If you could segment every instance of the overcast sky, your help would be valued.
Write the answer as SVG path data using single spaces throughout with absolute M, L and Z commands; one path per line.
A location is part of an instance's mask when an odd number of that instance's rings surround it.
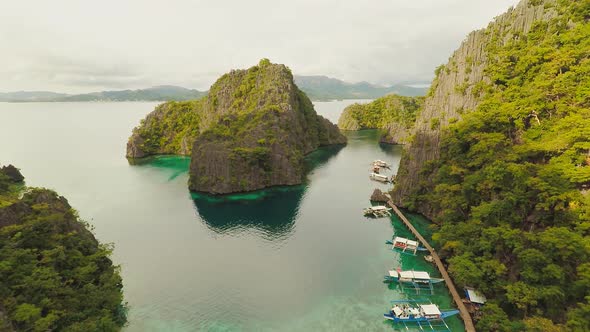
M 222 74 L 233 68 L 247 68 L 265 57 L 274 62 L 287 64 L 298 75 L 326 75 L 352 82 L 365 81 L 381 84 L 430 81 L 434 68 L 447 60 L 451 53 L 471 30 L 485 27 L 490 20 L 516 4 L 518 0 L 250 0 L 193 0 L 139 1 L 111 0 L 90 1 L 70 0 L 35 1 L 21 0 L 0 0 L 0 91 L 29 90 L 49 90 L 63 92 L 84 92 L 107 89 L 139 88 L 165 84 L 171 84 L 205 90 Z

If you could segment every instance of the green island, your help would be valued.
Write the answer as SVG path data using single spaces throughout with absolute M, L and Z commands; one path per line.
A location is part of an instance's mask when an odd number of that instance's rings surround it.
M 396 204 L 425 215 L 437 224 L 433 239 L 457 286 L 472 286 L 484 293 L 489 300 L 475 316 L 477 331 L 589 331 L 590 327 L 590 60 L 590 1 L 525 0 L 482 30 L 472 33 L 447 63 L 436 70 L 436 77 L 412 128 L 410 142 L 406 147 L 392 196 Z M 354 106 L 351 114 L 364 114 L 357 122 L 359 127 L 381 125 L 373 120 L 382 117 L 383 109 L 374 108 L 370 117 L 362 107 Z
M 110 258 L 111 246 L 99 243 L 90 230 L 90 226 L 79 218 L 77 212 L 70 206 L 65 198 L 48 189 L 25 187 L 24 178 L 13 165 L 0 168 L 0 331 L 119 331 L 126 322 L 127 309 L 123 301 L 122 282 L 118 267 L 114 266 Z
M 220 78 L 211 87 L 207 96 L 198 100 L 182 102 L 171 102 L 160 105 L 134 130 L 127 146 L 127 156 L 132 162 L 148 156 L 166 154 L 191 155 L 189 188 L 193 191 L 221 194 L 251 191 L 273 186 L 301 184 L 304 179 L 304 156 L 322 146 L 346 143 L 346 139 L 334 124 L 317 114 L 309 98 L 295 85 L 291 71 L 285 65 L 273 64 L 264 58 L 258 65 L 245 70 L 233 70 Z
M 345 108 L 342 113 L 338 121 L 338 127 L 343 130 L 381 129 L 385 132 L 381 139 L 383 143 L 397 144 L 405 142 L 409 137 L 409 133 L 415 122 L 417 113 L 424 101 L 424 97 L 406 97 L 393 94 L 390 94 L 379 98 L 369 103 L 363 104 L 356 103 Z

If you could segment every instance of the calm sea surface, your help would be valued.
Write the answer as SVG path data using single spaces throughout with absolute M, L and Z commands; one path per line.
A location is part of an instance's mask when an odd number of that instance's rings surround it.
M 156 103 L 0 103 L 0 164 L 12 163 L 21 169 L 29 186 L 49 187 L 65 196 L 85 220 L 93 224 L 99 241 L 115 243 L 114 262 L 121 265 L 126 297 L 130 307 L 128 331 L 387 331 L 396 328 L 382 318 L 390 300 L 414 297 L 382 282 L 383 275 L 394 266 L 434 271 L 422 258 L 391 252 L 383 242 L 394 234 L 409 235 L 398 220 L 365 220 L 361 211 L 370 204 L 368 199 L 374 187 L 387 188 L 368 179 L 370 161 L 381 158 L 393 164 L 395 173 L 401 154 L 401 147 L 379 145 L 377 131 L 348 132 L 349 143 L 345 148 L 323 148 L 308 157 L 309 174 L 306 183 L 299 186 L 266 190 L 248 194 L 219 197 L 190 194 L 187 189 L 189 159 L 179 157 L 158 158 L 143 166 L 130 166 L 125 158 L 125 146 L 132 129 L 154 107 Z M 315 102 L 317 112 L 336 123 L 341 110 L 353 101 Z M 443 308 L 450 308 L 450 298 L 443 286 L 431 299 Z M 456 318 L 448 321 L 454 331 L 463 331 L 462 323 Z M 428 223 L 418 217 L 412 219 L 427 233 Z

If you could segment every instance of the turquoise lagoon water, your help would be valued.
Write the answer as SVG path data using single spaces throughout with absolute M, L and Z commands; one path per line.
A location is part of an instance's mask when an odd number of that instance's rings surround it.
M 324 148 L 308 156 L 309 174 L 305 183 L 299 186 L 275 188 L 251 193 L 218 197 L 188 193 L 187 186 L 189 159 L 180 157 L 161 157 L 141 166 L 130 166 L 124 157 L 126 140 L 134 126 L 154 107 L 155 103 L 44 103 L 10 104 L 0 103 L 0 164 L 12 163 L 20 167 L 30 185 L 52 188 L 64 195 L 86 220 L 95 226 L 95 233 L 101 241 L 115 243 L 114 261 L 121 265 L 126 297 L 130 307 L 127 331 L 383 331 L 400 329 L 382 318 L 390 300 L 414 297 L 382 282 L 383 275 L 394 266 L 432 271 L 433 267 L 420 258 L 391 252 L 383 243 L 394 234 L 411 236 L 397 219 L 365 219 L 360 211 L 370 204 L 368 198 L 374 188 L 389 188 L 368 180 L 370 160 L 383 159 L 393 163 L 395 173 L 401 154 L 401 147 L 379 145 L 377 131 L 347 132 L 349 143 L 345 148 Z M 350 101 L 315 103 L 317 112 L 335 122 L 340 112 Z M 443 286 L 431 299 L 443 308 L 450 308 L 450 298 Z M 454 331 L 463 331 L 462 325 L 457 317 L 448 321 Z M 423 230 L 428 230 L 428 222 L 416 216 L 411 217 Z

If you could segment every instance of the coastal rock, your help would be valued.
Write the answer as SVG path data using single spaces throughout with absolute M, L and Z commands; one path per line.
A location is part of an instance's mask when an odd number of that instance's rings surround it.
M 218 79 L 211 88 L 207 97 L 196 101 L 168 103 L 158 106 L 155 111 L 149 114 L 139 127 L 134 130 L 127 147 L 127 158 L 137 158 L 160 154 L 178 154 L 191 156 L 189 190 L 220 194 L 248 191 L 279 185 L 292 185 L 301 183 L 304 178 L 304 156 L 322 146 L 346 143 L 346 138 L 341 134 L 336 126 L 316 113 L 310 100 L 294 83 L 292 73 L 286 66 L 272 63 L 263 58 L 258 65 L 245 70 L 234 70 Z
M 379 189 L 375 189 L 370 198 L 370 199 L 373 202 L 386 203 L 391 199 Z
M 408 200 L 423 183 L 433 183 L 433 171 L 422 171 L 440 156 L 441 134 L 448 125 L 461 119 L 462 115 L 476 109 L 484 92 L 481 90 L 482 84 L 490 82 L 491 78 L 486 76 L 485 69 L 488 63 L 488 52 L 490 45 L 503 45 L 520 36 L 528 33 L 535 22 L 549 20 L 557 15 L 551 5 L 555 0 L 523 0 L 514 8 L 496 18 L 487 28 L 470 33 L 446 64 L 436 69 L 436 75 L 423 106 L 418 115 L 411 131 L 412 141 L 406 147 L 399 168 L 396 185 L 392 193 L 394 203 L 408 208 Z M 432 219 L 435 215 L 434 208 L 427 202 L 420 202 L 414 209 Z
M 411 134 L 411 129 L 406 125 L 399 122 L 393 122 L 385 126 L 385 133 L 381 136 L 380 141 L 381 143 L 390 144 L 405 144 L 408 140 Z
M 4 174 L 5 175 L 9 178 L 10 178 L 12 182 L 18 183 L 24 181 L 24 177 L 19 170 L 19 169 L 12 165 L 8 165 L 1 168 L 0 169 L 0 173 Z
M 343 130 L 381 129 L 384 133 L 381 139 L 381 143 L 396 144 L 404 144 L 408 140 L 411 128 L 415 121 L 417 113 L 423 102 L 424 97 L 405 97 L 392 94 L 379 98 L 370 103 L 364 104 L 353 104 L 344 109 L 338 121 L 338 127 Z

